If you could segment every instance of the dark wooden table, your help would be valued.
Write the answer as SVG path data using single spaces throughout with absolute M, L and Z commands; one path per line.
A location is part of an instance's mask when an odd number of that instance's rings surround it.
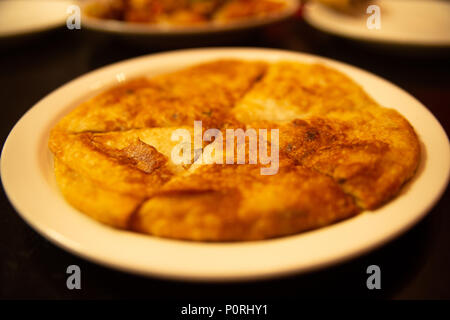
M 311 298 L 340 298 L 345 297 L 401 299 L 450 299 L 450 199 L 448 189 L 441 199 L 424 220 L 398 239 L 369 254 L 341 265 L 313 273 L 266 281 L 242 283 L 212 284 L 189 283 L 140 277 L 123 273 L 96 265 L 72 255 L 50 243 L 25 224 L 12 207 L 2 191 L 0 198 L 0 298 L 78 299 L 134 298 L 198 300 L 247 299 L 265 300 Z M 1 122 L 0 131 L 2 142 L 19 118 L 40 99 L 63 84 L 87 72 L 108 64 L 125 59 L 162 50 L 151 45 L 145 47 L 129 45 L 114 39 L 99 37 L 85 30 L 73 31 L 61 29 L 38 40 L 16 44 L 0 43 L 0 80 Z M 386 49 L 373 49 L 322 34 L 312 29 L 298 19 L 282 23 L 240 39 L 228 39 L 227 45 L 269 47 L 308 52 L 346 62 L 370 71 L 391 81 L 409 92 L 425 104 L 440 121 L 448 133 L 450 126 L 448 114 L 450 102 L 450 56 L 445 51 L 434 52 L 426 57 L 385 52 Z M 366 267 L 372 264 L 380 265 L 382 273 L 382 290 L 370 291 L 366 288 Z M 82 289 L 69 291 L 66 287 L 66 267 L 72 264 L 80 265 L 82 272 Z

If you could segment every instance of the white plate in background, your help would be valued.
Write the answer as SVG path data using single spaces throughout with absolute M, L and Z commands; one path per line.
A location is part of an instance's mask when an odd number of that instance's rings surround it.
M 177 51 L 140 57 L 111 65 L 89 73 L 70 82 L 42 99 L 23 116 L 12 130 L 3 148 L 1 160 L 1 176 L 5 191 L 17 211 L 27 223 L 45 237 L 57 245 L 88 260 L 117 269 L 140 274 L 170 278 L 208 281 L 243 280 L 304 272 L 338 263 L 365 253 L 391 240 L 417 223 L 435 204 L 447 186 L 450 166 L 450 152 L 448 138 L 437 120 L 421 103 L 400 88 L 377 76 L 346 64 L 312 55 L 270 49 L 226 48 Z M 341 71 L 356 81 L 381 105 L 396 109 L 407 118 L 416 130 L 422 145 L 422 159 L 417 173 L 396 198 L 377 210 L 363 213 L 333 225 L 300 234 L 262 241 L 225 243 L 209 243 L 172 240 L 118 230 L 99 223 L 73 208 L 64 200 L 55 183 L 51 154 L 47 147 L 49 131 L 60 118 L 83 101 L 124 79 L 140 76 L 151 76 L 220 58 L 234 58 L 270 61 L 287 60 L 305 62 L 320 62 Z
M 0 38 L 31 34 L 45 31 L 56 28 L 65 24 L 68 17 L 67 9 L 72 3 L 68 1 L 60 0 L 2 0 L 0 3 Z
M 287 4 L 286 8 L 279 12 L 274 13 L 264 17 L 249 18 L 220 24 L 216 23 L 207 23 L 199 25 L 189 26 L 184 26 L 166 25 L 154 23 L 136 23 L 114 20 L 110 20 L 91 17 L 85 14 L 82 15 L 82 27 L 101 32 L 119 35 L 123 35 L 157 37 L 205 35 L 218 33 L 244 30 L 269 25 L 282 20 L 286 19 L 296 13 L 299 7 L 299 0 L 283 0 Z M 87 0 L 83 2 L 79 2 L 82 7 L 89 6 L 89 4 L 99 0 Z
M 360 15 L 351 15 L 340 12 L 315 1 L 308 2 L 304 11 L 305 20 L 314 27 L 324 32 L 359 41 L 396 45 L 402 45 L 426 47 L 450 47 L 450 2 L 442 0 L 376 0 L 368 3 L 379 5 L 381 14 L 380 16 L 381 26 L 380 30 L 367 28 L 367 20 L 371 14 L 366 13 L 367 8 L 363 7 Z

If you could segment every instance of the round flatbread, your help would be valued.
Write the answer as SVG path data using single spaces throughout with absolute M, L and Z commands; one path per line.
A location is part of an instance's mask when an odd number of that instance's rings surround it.
M 419 140 L 409 122 L 395 111 L 378 105 L 359 85 L 340 72 L 320 64 L 305 64 L 287 61 L 272 63 L 238 60 L 216 60 L 152 78 L 135 79 L 108 90 L 78 106 L 55 126 L 50 135 L 49 146 L 55 157 L 55 177 L 64 197 L 76 208 L 103 223 L 116 227 L 168 238 L 203 241 L 235 241 L 273 238 L 322 227 L 353 216 L 364 210 L 376 209 L 398 194 L 405 182 L 413 176 L 420 159 Z M 275 171 L 269 175 L 262 172 L 274 163 L 262 162 L 261 144 L 251 147 L 250 138 L 252 132 L 269 147 L 266 151 L 276 163 Z M 243 140 L 227 140 L 227 130 L 240 130 L 245 134 Z M 183 130 L 190 138 L 180 146 L 178 130 Z M 176 160 L 179 150 L 190 150 L 183 161 Z M 244 163 L 236 164 L 242 145 Z M 234 150 L 228 164 L 228 145 Z M 207 154 L 213 155 L 212 162 L 205 161 Z M 202 128 L 197 132 L 194 122 L 199 123 Z M 252 163 L 252 150 L 257 151 Z

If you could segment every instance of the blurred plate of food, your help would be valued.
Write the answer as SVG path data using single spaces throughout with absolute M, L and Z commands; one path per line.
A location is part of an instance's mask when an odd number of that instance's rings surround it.
M 0 2 L 0 38 L 9 38 L 19 36 L 23 36 L 47 31 L 64 25 L 68 15 L 67 10 L 71 3 L 67 1 L 52 1 L 30 0 L 26 1 L 18 0 L 5 0 Z
M 254 28 L 270 24 L 287 18 L 294 14 L 299 7 L 299 0 L 89 0 L 82 3 L 83 18 L 82 25 L 90 29 L 98 31 L 122 35 L 155 36 L 168 36 L 175 35 L 179 36 L 218 33 L 223 32 Z
M 359 0 L 314 0 L 307 3 L 305 7 L 305 19 L 312 26 L 324 32 L 338 36 L 375 44 L 385 44 L 397 46 L 432 47 L 450 47 L 450 41 L 450 2 L 439 0 L 379 0 L 375 1 Z M 374 25 L 376 18 L 379 22 L 378 28 Z

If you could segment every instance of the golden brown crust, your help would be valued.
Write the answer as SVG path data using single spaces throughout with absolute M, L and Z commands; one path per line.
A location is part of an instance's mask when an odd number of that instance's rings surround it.
M 51 132 L 49 146 L 55 157 L 55 172 L 58 184 L 66 199 L 78 209 L 106 224 L 170 238 L 212 241 L 245 240 L 263 239 L 295 233 L 327 225 L 354 215 L 363 209 L 375 209 L 397 194 L 404 183 L 413 176 L 419 162 L 420 150 L 418 138 L 408 121 L 395 111 L 381 107 L 366 94 L 363 89 L 346 76 L 323 65 L 286 62 L 270 64 L 232 60 L 218 60 L 150 79 L 136 79 L 109 90 L 84 103 L 61 120 Z M 188 129 L 193 140 L 193 120 L 203 120 L 203 128 L 256 128 L 279 129 L 280 160 L 278 173 L 271 176 L 260 175 L 261 165 L 185 165 L 172 163 L 171 152 L 178 141 L 171 141 L 171 133 L 178 128 Z M 204 149 L 212 148 L 214 143 Z
M 359 212 L 352 198 L 344 193 L 332 179 L 309 169 L 298 166 L 284 166 L 276 175 L 268 176 L 261 175 L 258 167 L 251 165 L 204 165 L 189 175 L 176 178 L 164 186 L 160 193 L 149 200 L 140 208 L 134 221 L 133 226 L 136 230 L 164 237 L 208 241 L 245 240 L 256 240 L 291 234 L 323 226 L 354 215 Z
M 63 163 L 56 157 L 54 163 L 56 181 L 61 192 L 67 201 L 78 210 L 87 214 L 91 217 L 98 221 L 119 228 L 126 228 L 131 215 L 138 207 L 144 199 L 139 197 L 121 193 L 106 189 L 100 184 L 85 176 L 71 169 Z
M 262 80 L 251 89 L 233 110 L 234 117 L 245 123 L 265 122 L 267 126 L 280 127 L 280 150 L 288 157 L 305 166 L 313 168 L 332 177 L 341 184 L 344 190 L 355 197 L 361 208 L 375 209 L 397 194 L 400 188 L 414 173 L 419 162 L 420 150 L 418 139 L 412 127 L 397 111 L 381 107 L 366 94 L 362 88 L 342 73 L 322 65 L 285 62 L 271 65 Z
M 110 190 L 135 196 L 142 197 L 149 196 L 161 187 L 164 183 L 170 179 L 172 173 L 167 164 L 167 159 L 152 147 L 145 145 L 152 151 L 146 151 L 147 161 L 142 161 L 141 157 L 133 157 L 126 150 L 139 142 L 136 137 L 130 134 L 129 142 L 128 146 L 122 149 L 116 149 L 102 144 L 103 134 L 84 133 L 76 134 L 68 134 L 55 131 L 50 135 L 49 146 L 56 158 L 73 170 L 84 176 L 88 177 L 99 184 L 105 184 Z M 148 169 L 150 166 L 150 171 L 142 169 Z
M 363 208 L 374 209 L 380 206 L 397 194 L 403 184 L 412 177 L 418 165 L 420 153 L 420 148 L 417 137 L 408 122 L 394 111 L 374 106 L 371 110 L 379 109 L 371 115 L 372 119 L 358 123 L 322 118 L 313 118 L 305 120 L 297 119 L 282 127 L 280 135 L 280 150 L 288 157 L 294 160 L 299 164 L 309 167 L 332 177 L 342 186 L 345 191 L 355 197 L 358 204 Z
M 370 108 L 376 104 L 364 91 L 361 87 L 344 74 L 320 64 L 309 64 L 286 62 L 281 62 L 270 65 L 264 77 L 257 83 L 253 87 L 235 107 L 233 113 L 237 119 L 245 123 L 249 123 L 266 120 L 271 122 L 280 123 L 291 121 L 297 118 L 306 118 L 312 116 L 323 116 L 340 118 L 349 116 L 349 120 L 363 110 Z
M 211 63 L 207 63 L 191 67 L 180 71 L 150 79 L 136 79 L 111 89 L 84 103 L 63 118 L 57 126 L 56 130 L 75 132 L 102 132 L 154 127 L 185 126 L 192 126 L 194 120 L 202 120 L 204 128 L 218 128 L 228 121 L 232 122 L 233 118 L 229 112 L 234 105 L 264 73 L 267 64 L 260 62 L 249 62 L 234 60 L 222 60 Z

